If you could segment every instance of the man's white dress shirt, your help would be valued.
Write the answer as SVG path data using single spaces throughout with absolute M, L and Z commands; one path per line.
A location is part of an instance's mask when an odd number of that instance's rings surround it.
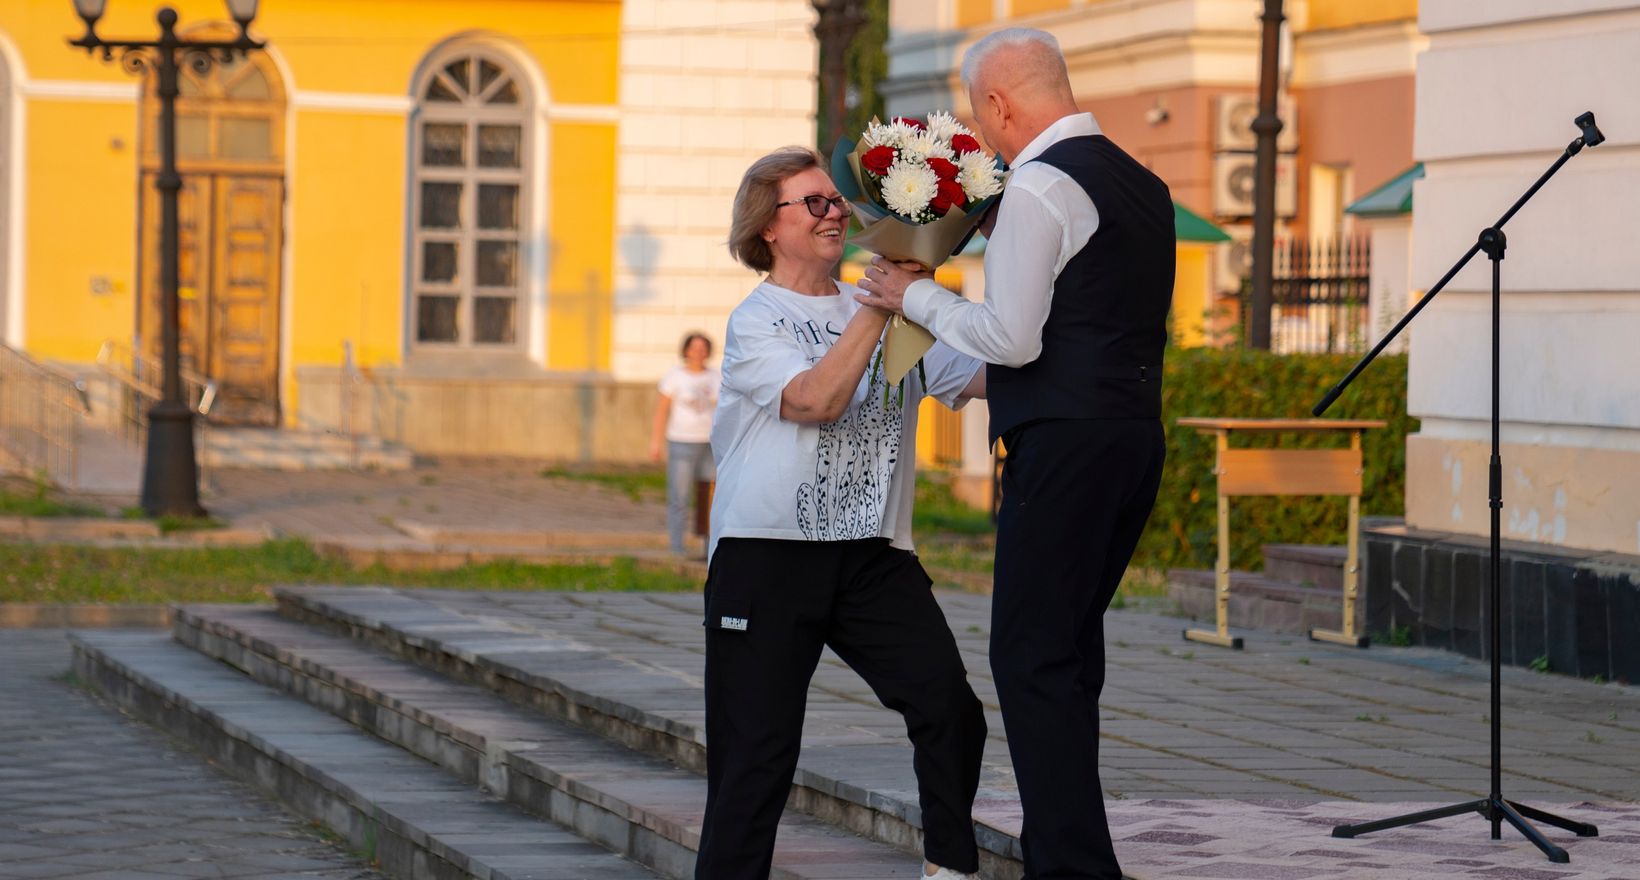
M 1061 140 L 1100 134 L 1097 122 L 1089 112 L 1061 117 L 1030 142 L 1015 158 L 996 222 L 986 247 L 984 266 L 986 280 L 984 302 L 971 302 L 927 279 L 915 281 L 906 290 L 903 307 L 906 317 L 928 329 L 935 337 L 956 350 L 987 362 L 1015 368 L 1034 361 L 1041 353 L 1043 328 L 1048 317 L 1055 281 L 1070 259 L 1081 251 L 1098 227 L 1098 212 L 1087 192 L 1063 171 L 1043 163 L 1030 161 Z

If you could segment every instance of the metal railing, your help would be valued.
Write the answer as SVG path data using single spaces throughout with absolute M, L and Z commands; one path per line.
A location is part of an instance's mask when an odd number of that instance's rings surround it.
M 1366 350 L 1370 331 L 1369 298 L 1370 245 L 1365 237 L 1344 237 L 1312 240 L 1297 238 L 1277 240 L 1274 250 L 1271 314 L 1271 350 L 1278 353 L 1358 353 Z M 1244 285 L 1242 299 L 1243 322 L 1249 317 L 1250 289 Z
M 128 444 L 140 448 L 146 445 L 149 410 L 163 398 L 163 367 L 160 361 L 117 341 L 107 340 L 99 349 L 96 362 L 107 381 L 107 403 L 112 413 L 112 421 L 107 427 Z M 195 410 L 195 442 L 201 478 L 205 476 L 207 418 L 218 394 L 215 381 L 184 368 L 181 373 L 183 395 L 187 404 Z
M 37 362 L 21 352 L 0 343 L 0 444 L 22 469 L 60 483 L 72 483 L 77 479 L 79 435 L 82 419 L 90 413 L 90 402 L 85 384 L 69 374 Z
M 360 466 L 360 437 L 357 424 L 356 395 L 358 387 L 366 382 L 366 378 L 357 365 L 354 347 L 351 340 L 343 340 L 343 357 L 338 394 L 340 411 L 338 425 L 349 441 L 350 464 L 356 471 Z

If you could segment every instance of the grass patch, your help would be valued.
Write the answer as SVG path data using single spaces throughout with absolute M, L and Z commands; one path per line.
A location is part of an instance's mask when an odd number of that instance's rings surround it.
M 539 473 L 542 478 L 571 480 L 593 484 L 623 494 L 634 502 L 650 499 L 664 499 L 666 490 L 666 476 L 664 470 L 654 469 L 608 470 L 583 470 L 560 466 L 543 468 Z
M 104 511 L 87 505 L 64 501 L 55 497 L 46 483 L 40 481 L 33 484 L 32 488 L 21 490 L 0 484 L 0 516 L 49 517 L 104 517 Z
M 913 515 L 913 533 L 918 536 L 946 533 L 961 535 L 993 535 L 995 530 L 988 511 L 974 508 L 956 498 L 950 487 L 948 476 L 936 472 L 917 474 Z
M 457 589 L 569 591 L 692 591 L 699 588 L 698 579 L 670 571 L 641 567 L 631 558 L 619 558 L 609 564 L 543 565 L 498 561 L 443 571 L 396 571 L 377 566 L 361 569 L 319 555 L 307 542 L 288 538 L 252 547 L 216 547 L 181 549 L 102 548 L 58 545 L 0 544 L 0 601 L 51 603 L 269 602 L 275 585 L 311 583 L 356 584 Z
M 926 567 L 969 573 L 990 575 L 993 571 L 995 547 L 994 539 L 986 538 L 937 534 L 931 536 L 916 534 L 917 555 Z

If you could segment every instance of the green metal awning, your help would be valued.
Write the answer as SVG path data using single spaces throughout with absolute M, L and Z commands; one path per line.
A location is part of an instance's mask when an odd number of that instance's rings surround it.
M 1379 216 L 1395 216 L 1411 213 L 1414 182 L 1424 176 L 1423 163 L 1417 163 L 1348 206 L 1345 211 L 1351 215 L 1368 217 Z
M 1215 224 L 1175 202 L 1173 202 L 1175 231 L 1178 241 L 1213 243 L 1228 241 L 1232 238 Z M 963 256 L 983 257 L 986 240 L 983 235 L 975 234 L 959 254 Z M 844 250 L 843 261 L 864 263 L 870 261 L 872 255 L 849 243 Z
M 1175 201 L 1173 204 L 1174 220 L 1177 241 L 1212 243 L 1230 241 L 1232 237 L 1210 221 L 1192 212 Z

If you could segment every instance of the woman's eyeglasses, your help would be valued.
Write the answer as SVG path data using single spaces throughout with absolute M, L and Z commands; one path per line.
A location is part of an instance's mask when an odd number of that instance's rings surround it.
M 800 204 L 806 205 L 808 211 L 813 217 L 822 219 L 826 217 L 831 206 L 837 206 L 841 216 L 848 217 L 852 212 L 852 206 L 846 198 L 840 195 L 831 199 L 820 195 L 809 195 L 799 199 L 776 203 L 778 207 L 782 207 Z

